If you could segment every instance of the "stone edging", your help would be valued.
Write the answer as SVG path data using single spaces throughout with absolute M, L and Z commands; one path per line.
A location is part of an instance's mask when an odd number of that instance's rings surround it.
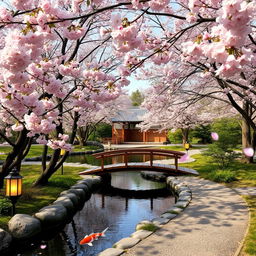
M 124 253 L 128 249 L 132 248 L 134 246 L 142 240 L 151 235 L 155 231 L 150 231 L 143 229 L 148 225 L 154 226 L 158 229 L 163 225 L 167 223 L 174 218 L 186 208 L 192 199 L 192 193 L 188 186 L 183 182 L 179 181 L 176 177 L 167 177 L 163 175 L 155 174 L 150 174 L 150 172 L 144 172 L 143 176 L 148 178 L 157 180 L 165 178 L 167 184 L 173 191 L 177 199 L 176 203 L 170 208 L 165 211 L 160 217 L 152 219 L 151 221 L 145 220 L 138 223 L 136 227 L 136 232 L 132 233 L 130 237 L 124 238 L 114 244 L 113 248 L 109 248 L 105 250 L 98 254 L 98 256 L 118 256 Z
M 17 214 L 12 217 L 8 223 L 9 232 L 8 232 L 0 228 L 0 250 L 1 254 L 6 253 L 17 243 L 24 243 L 24 241 L 32 241 L 38 238 L 58 230 L 60 229 L 70 222 L 77 211 L 81 210 L 83 207 L 85 202 L 90 198 L 92 193 L 102 182 L 101 177 L 94 177 L 96 178 L 91 178 L 80 180 L 68 190 L 61 192 L 59 196 L 51 205 L 44 207 L 37 212 L 32 216 L 25 214 Z

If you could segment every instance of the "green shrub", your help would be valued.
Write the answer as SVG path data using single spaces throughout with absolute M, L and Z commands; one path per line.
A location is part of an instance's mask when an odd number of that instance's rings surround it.
M 12 207 L 12 204 L 10 200 L 6 198 L 0 198 L 0 214 L 3 215 L 9 215 Z
M 234 150 L 241 141 L 241 129 L 239 124 L 237 120 L 233 118 L 224 118 L 218 120 L 212 124 L 212 131 L 218 133 L 219 137 L 218 141 L 214 141 L 212 145 L 209 145 L 208 149 L 204 154 L 211 157 L 212 161 L 218 163 L 219 167 L 223 169 L 228 167 L 239 155 L 238 153 L 234 152 Z
M 209 156 L 213 163 L 217 163 L 221 169 L 223 169 L 227 168 L 230 164 L 234 162 L 234 160 L 240 156 L 240 155 L 241 154 L 237 153 L 231 149 L 226 147 L 226 145 L 222 145 L 218 143 L 214 143 L 214 144 L 209 145 L 208 149 L 204 152 L 203 151 L 203 155 Z
M 237 179 L 235 173 L 229 170 L 217 170 L 213 172 L 212 172 L 209 176 L 210 179 L 216 182 L 222 182 L 229 183 L 233 181 L 236 181 Z
M 219 140 L 214 143 L 220 144 L 222 148 L 234 148 L 239 144 L 241 144 L 241 137 L 242 139 L 241 132 L 241 127 L 237 119 L 233 118 L 223 118 L 216 121 L 212 124 L 212 131 L 218 133 L 219 137 Z
M 177 130 L 173 132 L 170 129 L 168 132 L 167 136 L 170 142 L 173 143 L 182 143 L 182 134 L 181 129 L 177 129 Z
M 193 138 L 193 140 L 198 139 L 197 143 L 204 143 L 202 144 L 210 143 L 211 141 L 211 126 L 209 125 L 198 125 L 192 130 L 191 134 Z

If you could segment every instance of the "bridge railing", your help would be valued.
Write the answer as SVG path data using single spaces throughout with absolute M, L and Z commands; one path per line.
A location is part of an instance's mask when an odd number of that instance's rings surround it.
M 128 156 L 131 155 L 149 155 L 150 166 L 152 167 L 153 165 L 154 156 L 156 155 L 161 156 L 165 156 L 169 157 L 174 158 L 175 162 L 175 168 L 177 172 L 178 170 L 178 159 L 182 157 L 185 153 L 177 151 L 168 150 L 160 149 L 138 148 L 130 148 L 132 149 L 127 149 L 115 150 L 107 151 L 94 154 L 92 155 L 97 159 L 101 159 L 101 169 L 103 172 L 104 168 L 104 159 L 107 158 L 119 156 L 124 156 L 124 161 L 125 167 L 128 167 Z

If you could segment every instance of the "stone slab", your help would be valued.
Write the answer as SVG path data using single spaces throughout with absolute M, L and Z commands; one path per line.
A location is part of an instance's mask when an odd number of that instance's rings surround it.
M 143 230 L 139 230 L 131 234 L 131 237 L 142 240 L 143 239 L 144 239 L 153 233 L 152 231 Z
M 129 238 L 124 238 L 119 241 L 113 245 L 114 248 L 123 249 L 123 250 L 128 249 L 132 247 L 137 244 L 140 240 L 141 239 L 139 239 L 128 237 Z
M 176 217 L 178 215 L 176 214 L 169 213 L 165 213 L 161 215 L 162 218 L 169 219 L 170 220 Z
M 98 254 L 98 256 L 117 256 L 121 255 L 124 251 L 124 250 L 116 248 L 109 248 L 105 250 Z
M 156 218 L 152 219 L 153 224 L 158 226 L 159 225 L 163 225 L 169 222 L 169 219 L 167 219 L 159 217 L 160 218 Z

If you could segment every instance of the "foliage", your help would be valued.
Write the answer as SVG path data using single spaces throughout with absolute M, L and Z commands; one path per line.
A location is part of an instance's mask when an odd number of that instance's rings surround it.
M 226 146 L 225 144 L 215 143 L 211 145 L 210 144 L 207 150 L 208 151 L 203 152 L 205 153 L 203 154 L 211 157 L 211 161 L 218 163 L 219 167 L 223 169 L 228 167 L 240 154 L 227 147 Z
M 46 186 L 42 187 L 32 187 L 33 182 L 37 179 L 38 175 L 41 171 L 41 166 L 22 165 L 21 175 L 23 176 L 23 193 L 17 202 L 16 207 L 17 213 L 22 213 L 31 215 L 43 207 L 48 205 L 54 201 L 58 197 L 59 193 L 73 185 L 81 178 L 78 174 L 81 171 L 85 169 L 81 167 L 68 167 L 64 166 L 64 175 L 62 175 L 60 170 L 53 175 L 52 178 Z M 0 216 L 0 227 L 5 228 L 7 223 L 10 218 L 5 216 Z M 4 196 L 3 191 L 1 191 L 0 195 Z
M 149 224 L 144 224 L 139 227 L 140 230 L 145 230 L 154 232 L 159 228 L 157 226 L 152 223 L 147 223 Z
M 178 129 L 174 131 L 169 130 L 167 136 L 170 142 L 175 144 L 176 143 L 182 143 L 182 134 L 181 129 Z
M 247 256 L 252 256 L 256 255 L 256 242 L 255 244 L 256 238 L 256 196 L 244 196 L 244 198 L 246 201 L 248 205 L 250 212 L 250 222 L 249 231 L 245 239 L 244 246 L 243 246 L 241 255 L 245 255 L 245 252 Z
M 216 141 L 211 145 L 210 144 L 208 149 L 204 154 L 211 157 L 212 161 L 216 161 L 219 165 L 220 168 L 227 168 L 240 154 L 236 153 L 233 149 L 237 147 L 238 143 L 242 142 L 241 141 L 241 129 L 237 120 L 233 118 L 224 118 L 218 120 L 212 124 L 212 131 L 216 132 L 219 136 L 219 139 Z
M 195 127 L 191 133 L 192 133 L 192 137 L 195 138 L 199 138 L 198 143 L 204 143 L 202 144 L 210 143 L 211 141 L 211 126 L 209 125 L 199 125 Z
M 222 148 L 226 147 L 227 148 L 234 148 L 239 144 L 241 144 L 241 140 L 242 136 L 241 131 L 241 127 L 238 120 L 234 118 L 223 118 L 217 120 L 213 122 L 212 127 L 211 126 L 212 131 L 218 133 L 219 137 L 219 140 L 215 142 L 222 145 L 221 146 Z
M 96 124 L 95 131 L 89 136 L 88 140 L 91 141 L 101 141 L 102 137 L 103 138 L 111 137 L 112 135 L 112 126 L 109 124 L 105 123 L 101 123 L 97 125 Z
M 112 135 L 112 126 L 109 124 L 105 123 L 101 123 L 96 126 L 96 131 L 97 137 L 102 138 L 111 137 Z
M 176 144 L 176 143 L 179 144 L 183 142 L 183 138 L 182 131 L 181 129 L 177 129 L 174 131 L 169 130 L 167 136 L 170 142 Z M 189 133 L 188 138 L 190 142 L 193 142 L 194 140 L 191 133 Z
M 10 200 L 9 199 L 0 197 L 0 215 L 6 215 L 10 214 L 10 210 L 12 206 L 12 204 Z
M 237 179 L 237 178 L 234 172 L 233 172 L 229 170 L 217 170 L 215 171 L 210 173 L 209 175 L 210 179 L 216 182 L 222 182 L 229 183 L 233 181 L 236 181 Z
M 138 89 L 137 90 L 132 92 L 130 98 L 131 101 L 133 106 L 140 106 L 144 100 L 145 97 L 144 96 Z

